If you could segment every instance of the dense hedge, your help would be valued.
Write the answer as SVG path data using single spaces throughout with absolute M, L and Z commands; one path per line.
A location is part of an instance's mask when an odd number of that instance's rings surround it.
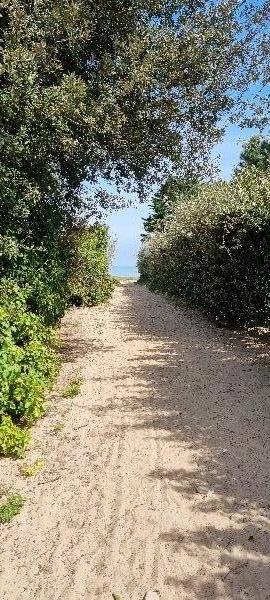
M 112 290 L 113 282 L 108 273 L 109 261 L 109 241 L 107 228 L 98 225 L 90 227 L 78 227 L 74 230 L 53 248 L 23 248 L 18 250 L 18 245 L 3 244 L 0 262 L 1 275 L 0 282 L 0 453 L 21 456 L 30 438 L 28 427 L 44 413 L 46 395 L 54 380 L 58 368 L 57 351 L 57 340 L 53 326 L 64 313 L 66 307 L 76 299 L 79 304 L 92 305 L 102 301 L 108 297 Z
M 24 295 L 28 309 L 32 312 L 40 316 L 47 325 L 52 325 L 58 321 L 64 314 L 67 302 L 68 289 L 67 282 L 67 276 L 69 271 L 70 257 L 70 251 L 69 247 L 61 247 L 59 242 L 58 246 L 50 248 L 46 247 L 33 248 L 33 247 L 28 248 L 23 244 L 16 246 L 16 251 L 12 256 L 8 255 L 2 238 L 2 249 L 0 239 L 0 281 L 7 280 L 16 282 L 20 288 L 24 290 Z
M 200 186 L 196 192 L 180 197 L 173 215 L 166 221 L 164 233 L 157 233 L 144 245 L 139 258 L 139 269 L 141 278 L 151 289 L 167 293 L 175 297 L 187 305 L 199 308 L 220 323 L 226 325 L 254 324 L 269 325 L 270 315 L 270 182 L 269 172 L 260 173 L 253 169 L 245 169 L 230 183 L 222 182 Z
M 89 226 L 74 232 L 74 249 L 68 285 L 69 301 L 77 305 L 86 305 L 91 306 L 107 300 L 111 294 L 114 283 L 112 278 L 109 274 L 108 269 L 110 246 L 110 242 L 107 228 L 101 225 Z

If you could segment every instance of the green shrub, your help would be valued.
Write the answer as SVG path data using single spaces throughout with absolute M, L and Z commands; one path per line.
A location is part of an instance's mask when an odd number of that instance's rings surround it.
M 63 315 L 70 295 L 72 300 L 79 304 L 93 305 L 105 300 L 111 293 L 113 284 L 108 272 L 109 254 L 108 250 L 109 242 L 107 228 L 100 226 L 74 228 L 53 250 L 22 248 L 9 238 L 0 238 L 0 276 L 5 270 L 10 276 L 0 278 L 0 420 L 0 452 L 20 456 L 30 434 L 14 424 L 30 425 L 44 413 L 46 392 L 51 386 L 57 373 L 56 344 L 56 336 L 51 326 Z M 70 391 L 71 396 L 79 389 L 79 381 Z M 70 273 L 69 280 L 67 276 L 68 268 Z
M 40 317 L 28 311 L 24 292 L 13 282 L 4 281 L 0 286 L 1 299 L 0 304 L 0 415 L 9 415 L 14 419 L 29 423 L 37 419 L 44 411 L 44 397 L 46 389 L 51 385 L 57 372 L 57 362 L 55 352 L 56 339 L 54 331 L 44 325 Z
M 40 316 L 43 321 L 46 325 L 52 325 L 60 319 L 63 315 L 67 306 L 68 295 L 67 280 L 67 275 L 69 266 L 71 250 L 67 241 L 62 243 L 62 249 L 59 245 L 51 250 L 47 248 L 28 248 L 23 245 L 15 247 L 15 240 L 4 238 L 0 236 L 0 278 L 2 274 L 2 281 L 12 281 L 18 285 L 21 290 L 23 289 L 24 298 L 30 311 Z M 14 256 L 10 257 L 10 244 L 13 242 L 12 248 L 17 247 Z M 10 243 L 7 250 L 7 241 Z
M 19 494 L 9 494 L 5 496 L 5 500 L 0 503 L 0 524 L 9 523 L 13 517 L 20 513 L 22 506 L 23 508 L 24 501 L 23 497 Z
M 96 225 L 78 229 L 74 234 L 74 243 L 73 258 L 69 281 L 69 286 L 70 302 L 77 305 L 96 305 L 108 299 L 112 292 L 114 285 L 114 280 L 109 274 L 109 239 L 107 227 L 100 225 Z
M 259 173 L 254 169 L 245 169 L 230 183 L 221 182 L 202 186 L 195 193 L 181 197 L 172 217 L 165 223 L 165 231 L 154 235 L 140 253 L 139 266 L 142 281 L 146 282 L 152 289 L 174 296 L 187 305 L 199 308 L 223 325 L 270 325 L 270 180 L 269 173 Z
M 28 308 L 33 312 L 41 316 L 45 323 L 50 325 L 56 322 L 64 313 L 67 303 L 67 273 L 70 260 L 69 243 L 67 237 L 63 238 L 58 233 L 48 239 L 37 239 L 29 245 L 24 240 L 18 241 L 15 232 L 11 234 L 3 233 L 0 226 L 0 279 L 15 281 L 24 292 Z M 38 237 L 38 231 L 36 226 L 36 234 Z
M 69 249 L 67 245 L 63 250 L 57 249 L 50 252 L 46 249 L 28 253 L 24 279 L 22 277 L 22 271 L 19 271 L 20 275 L 21 285 L 26 286 L 27 292 L 27 305 L 30 311 L 40 316 L 46 325 L 53 325 L 63 316 L 67 307 L 68 299 L 68 289 L 67 284 L 69 260 Z
M 30 434 L 28 430 L 19 427 L 13 423 L 10 416 L 4 416 L 0 424 L 0 454 L 7 456 L 13 456 L 19 458 L 23 457 L 25 449 L 26 449 L 30 441 Z

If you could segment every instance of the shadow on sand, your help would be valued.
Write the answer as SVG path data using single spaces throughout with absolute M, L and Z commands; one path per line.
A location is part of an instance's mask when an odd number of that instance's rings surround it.
M 169 577 L 167 583 L 179 592 L 179 598 L 202 599 L 265 600 L 270 597 L 269 526 L 270 491 L 269 480 L 269 420 L 270 416 L 269 375 L 266 363 L 266 344 L 247 335 L 219 329 L 196 313 L 189 310 L 176 310 L 161 297 L 152 295 L 136 284 L 124 284 L 123 289 L 125 300 L 115 315 L 117 325 L 127 332 L 130 340 L 143 336 L 151 341 L 149 352 L 135 362 L 130 358 L 129 376 L 140 383 L 138 394 L 129 396 L 128 381 L 119 380 L 119 385 L 127 388 L 127 399 L 122 410 L 139 411 L 140 419 L 135 428 L 151 431 L 152 435 L 166 437 L 166 442 L 191 448 L 196 454 L 196 470 L 166 470 L 159 468 L 149 473 L 149 477 L 165 481 L 167 486 L 189 501 L 204 515 L 214 512 L 231 520 L 231 527 L 207 526 L 187 532 L 173 530 L 161 532 L 161 541 L 166 542 L 172 552 L 185 551 L 190 557 L 199 556 L 207 567 L 209 549 L 214 548 L 218 551 L 218 573 L 199 571 L 192 577 Z

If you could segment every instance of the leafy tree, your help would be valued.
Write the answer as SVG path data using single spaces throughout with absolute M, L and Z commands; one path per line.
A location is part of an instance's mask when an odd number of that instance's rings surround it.
M 86 210 L 90 205 L 82 206 L 82 181 L 95 182 L 99 177 L 114 178 L 117 183 L 134 179 L 141 190 L 142 183 L 151 182 L 170 165 L 178 166 L 202 154 L 218 136 L 217 124 L 223 112 L 229 108 L 231 99 L 228 89 L 233 87 L 236 73 L 240 76 L 244 68 L 247 51 L 243 52 L 245 26 L 238 3 L 232 0 L 223 0 L 219 3 L 164 0 L 98 0 L 94 3 L 87 0 L 2 0 L 1 17 L 2 58 L 0 111 L 2 123 L 1 154 L 1 234 L 28 245 L 55 244 L 61 232 L 67 229 L 79 211 Z
M 147 234 L 157 231 L 163 231 L 166 218 L 171 215 L 176 204 L 180 202 L 182 195 L 194 189 L 198 180 L 195 176 L 181 179 L 176 177 L 170 176 L 154 196 L 151 206 L 151 213 L 144 221 L 144 228 L 146 232 L 142 237 L 144 239 L 148 237 Z
M 261 138 L 257 136 L 253 136 L 245 145 L 243 150 L 240 156 L 240 167 L 250 166 L 252 165 L 262 171 L 266 171 L 269 170 L 270 164 L 270 141 L 266 139 Z

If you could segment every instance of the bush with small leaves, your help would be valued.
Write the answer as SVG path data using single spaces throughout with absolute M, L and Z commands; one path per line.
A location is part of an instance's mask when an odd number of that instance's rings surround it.
M 222 325 L 254 325 L 270 326 L 270 174 L 249 168 L 242 170 L 230 183 L 222 182 L 200 185 L 196 191 L 181 197 L 173 213 L 164 224 L 164 231 L 154 234 L 142 249 L 139 259 L 139 269 L 142 279 L 151 289 L 169 294 L 186 305 L 199 308 Z
M 101 303 L 109 298 L 114 288 L 114 280 L 109 274 L 109 255 L 110 245 L 107 227 L 100 225 L 78 229 L 74 234 L 74 240 L 73 259 L 69 279 L 69 295 L 71 304 L 92 306 Z
M 56 341 L 54 330 L 44 325 L 40 317 L 28 311 L 25 298 L 23 293 L 16 284 L 12 286 L 10 281 L 8 287 L 5 281 L 0 287 L 0 291 L 13 289 L 13 296 L 9 298 L 9 293 L 3 295 L 0 304 L 0 415 L 10 415 L 13 419 L 28 423 L 35 421 L 44 411 L 44 399 L 46 390 L 52 383 L 57 372 L 57 363 L 55 351 Z
M 30 442 L 30 434 L 28 430 L 20 427 L 13 423 L 10 416 L 4 416 L 0 424 L 0 455 L 17 457 L 18 458 L 22 458 L 24 455 L 26 449 Z
M 20 513 L 24 503 L 24 498 L 19 494 L 12 494 L 4 494 L 4 500 L 0 499 L 0 524 L 9 523 L 13 518 L 15 516 Z

